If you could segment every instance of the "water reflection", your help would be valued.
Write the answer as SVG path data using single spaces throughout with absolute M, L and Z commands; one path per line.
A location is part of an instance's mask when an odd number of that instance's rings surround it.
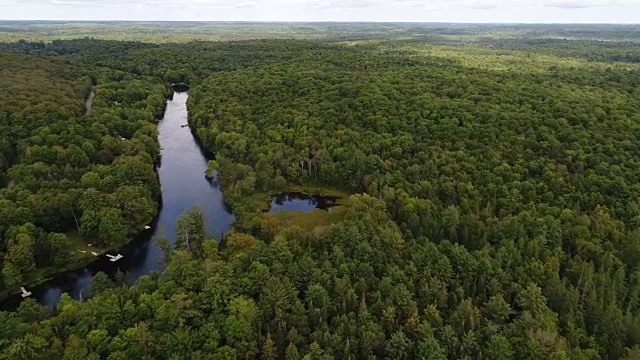
M 337 197 L 323 196 L 310 194 L 306 194 L 298 192 L 292 192 L 288 193 L 284 193 L 277 196 L 272 199 L 269 211 L 272 215 L 282 211 L 297 211 L 307 213 L 317 209 L 331 211 L 336 202 Z
M 113 278 L 119 270 L 131 281 L 135 281 L 141 276 L 155 270 L 159 271 L 163 269 L 162 261 L 163 255 L 161 250 L 151 238 L 156 237 L 168 238 L 173 245 L 176 222 L 185 211 L 195 206 L 200 206 L 206 218 L 207 231 L 218 240 L 222 234 L 227 233 L 234 218 L 228 207 L 224 204 L 221 191 L 216 180 L 208 181 L 204 175 L 210 155 L 201 148 L 188 127 L 182 127 L 188 120 L 186 104 L 187 92 L 175 93 L 173 99 L 168 101 L 163 120 L 158 125 L 162 159 L 158 167 L 162 193 L 161 205 L 158 215 L 150 225 L 151 229 L 139 235 L 136 239 L 120 250 L 113 252 L 123 254 L 124 258 L 115 263 L 102 255 L 95 261 L 83 268 L 65 273 L 30 290 L 40 303 L 50 308 L 55 307 L 62 293 L 68 293 L 75 299 L 80 299 L 81 294 L 86 294 L 94 274 L 99 271 L 105 272 Z M 3 302 L 2 309 L 16 308 L 21 300 L 20 295 Z

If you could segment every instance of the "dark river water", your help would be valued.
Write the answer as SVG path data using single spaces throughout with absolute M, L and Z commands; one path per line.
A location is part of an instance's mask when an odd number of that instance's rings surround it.
M 68 293 L 75 299 L 79 299 L 82 291 L 86 291 L 95 272 L 101 271 L 113 276 L 119 270 L 127 275 L 132 282 L 153 270 L 162 270 L 161 263 L 163 256 L 162 252 L 152 239 L 155 236 L 167 238 L 173 243 L 176 222 L 185 211 L 197 205 L 201 207 L 206 218 L 208 232 L 217 239 L 227 232 L 234 218 L 230 211 L 223 202 L 222 194 L 215 178 L 210 181 L 205 176 L 208 159 L 192 134 L 189 127 L 182 127 L 188 120 L 186 105 L 187 92 L 174 93 L 173 99 L 168 101 L 164 116 L 159 125 L 159 139 L 162 157 L 158 170 L 162 192 L 162 205 L 151 229 L 141 234 L 133 241 L 118 251 L 125 257 L 114 264 L 102 255 L 96 261 L 83 268 L 63 274 L 50 281 L 29 289 L 42 305 L 53 308 L 57 303 L 62 293 Z M 15 307 L 20 300 L 18 296 L 9 300 L 3 307 L 8 308 Z

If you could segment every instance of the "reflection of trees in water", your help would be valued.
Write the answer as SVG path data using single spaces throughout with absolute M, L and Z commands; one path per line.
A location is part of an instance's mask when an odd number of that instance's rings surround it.
M 278 195 L 273 198 L 273 203 L 277 205 L 282 206 L 289 202 L 306 201 L 308 205 L 312 206 L 319 209 L 326 210 L 330 210 L 334 205 L 337 199 L 336 197 L 324 196 L 313 194 L 308 194 L 296 192 L 291 192 L 289 193 L 285 193 Z

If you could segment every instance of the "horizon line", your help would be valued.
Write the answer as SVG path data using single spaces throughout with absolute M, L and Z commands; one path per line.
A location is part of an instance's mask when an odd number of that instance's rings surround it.
M 387 20 L 383 21 L 371 20 L 351 20 L 347 21 L 343 20 L 265 20 L 136 20 L 110 19 L 106 20 L 90 19 L 4 19 L 0 18 L 0 22 L 83 22 L 87 23 L 98 22 L 120 22 L 143 23 L 160 23 L 164 22 L 187 23 L 227 23 L 280 24 L 305 24 L 328 23 L 341 23 L 346 24 L 353 23 L 372 24 L 370 23 L 385 24 L 449 24 L 472 25 L 598 25 L 627 26 L 640 25 L 640 21 L 636 23 L 626 22 L 615 23 L 599 22 L 502 22 L 498 21 L 484 22 L 439 21 L 400 21 Z

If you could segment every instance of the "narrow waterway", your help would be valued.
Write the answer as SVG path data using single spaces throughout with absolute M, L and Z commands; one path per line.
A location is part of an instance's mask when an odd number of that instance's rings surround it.
M 85 115 L 86 117 L 90 116 L 92 107 L 93 101 L 95 97 L 95 85 L 91 87 L 91 91 L 85 103 Z
M 228 230 L 233 220 L 233 216 L 223 201 L 222 194 L 215 178 L 211 181 L 204 176 L 208 160 L 207 155 L 199 145 L 188 127 L 183 127 L 188 121 L 186 102 L 188 96 L 186 92 L 178 92 L 168 103 L 163 119 L 159 124 L 159 140 L 161 148 L 161 161 L 158 167 L 162 193 L 162 204 L 158 216 L 151 225 L 151 229 L 142 234 L 132 242 L 118 251 L 124 258 L 114 263 L 102 256 L 84 268 L 63 274 L 30 290 L 40 303 L 50 308 L 55 307 L 62 293 L 68 293 L 75 299 L 80 299 L 85 294 L 95 272 L 101 271 L 113 276 L 119 271 L 125 273 L 130 281 L 135 281 L 141 276 L 155 270 L 162 271 L 162 252 L 152 239 L 154 236 L 168 238 L 173 244 L 176 222 L 185 211 L 195 206 L 200 206 L 206 218 L 208 232 L 217 239 Z M 18 297 L 9 301 L 15 303 L 21 301 Z

